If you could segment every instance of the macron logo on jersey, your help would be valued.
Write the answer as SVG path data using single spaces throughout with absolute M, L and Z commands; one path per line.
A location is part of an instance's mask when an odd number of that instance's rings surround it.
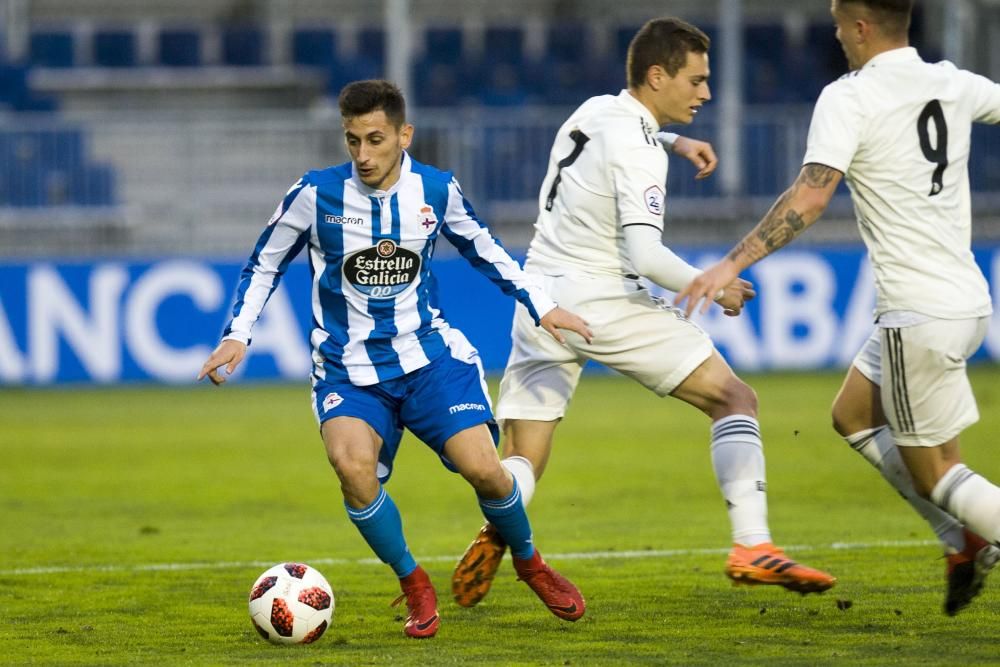
M 459 412 L 471 410 L 482 411 L 486 411 L 486 406 L 482 404 L 470 403 L 464 403 L 455 405 L 449 407 L 449 414 L 455 414 Z
M 663 212 L 664 200 L 665 194 L 662 188 L 654 184 L 645 190 L 644 195 L 644 200 L 648 210 L 655 215 L 662 216 Z
M 360 217 L 356 217 L 337 215 L 331 215 L 327 214 L 325 217 L 325 222 L 327 223 L 343 225 L 347 224 L 354 225 L 360 225 L 364 224 L 364 219 Z

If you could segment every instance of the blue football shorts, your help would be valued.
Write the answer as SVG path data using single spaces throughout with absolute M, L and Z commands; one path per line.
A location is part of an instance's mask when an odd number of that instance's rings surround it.
M 444 446 L 447 440 L 461 431 L 484 423 L 489 427 L 495 446 L 499 441 L 499 430 L 494 419 L 483 371 L 477 354 L 468 362 L 457 359 L 446 352 L 422 368 L 395 379 L 368 386 L 356 386 L 348 382 L 329 382 L 314 378 L 312 397 L 314 411 L 320 424 L 335 417 L 346 416 L 358 418 L 370 425 L 383 440 L 377 470 L 379 481 L 385 483 L 391 475 L 394 460 L 405 428 L 437 453 L 446 467 L 454 473 L 456 469 L 444 455 Z

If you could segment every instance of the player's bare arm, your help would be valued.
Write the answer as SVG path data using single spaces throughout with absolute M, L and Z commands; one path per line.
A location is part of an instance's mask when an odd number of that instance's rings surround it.
M 679 135 L 674 142 L 671 151 L 675 154 L 687 159 L 699 169 L 695 177 L 698 181 L 713 174 L 718 165 L 718 159 L 711 144 L 707 142 L 689 138 Z
M 218 370 L 225 365 L 226 375 L 231 375 L 246 356 L 247 345 L 234 339 L 226 339 L 221 342 L 205 362 L 198 375 L 196 380 L 201 381 L 207 376 L 214 385 L 221 385 L 227 380 Z
M 724 258 L 697 277 L 675 296 L 675 304 L 680 305 L 687 299 L 685 311 L 689 316 L 701 303 L 701 313 L 706 312 L 714 296 L 738 277 L 739 273 L 766 256 L 789 243 L 817 220 L 828 205 L 842 177 L 842 172 L 825 165 L 811 163 L 804 166 L 793 185 L 782 194 L 764 217 Z
M 559 342 L 565 344 L 565 337 L 560 333 L 560 329 L 572 331 L 578 334 L 585 339 L 587 343 L 591 343 L 593 335 L 587 324 L 583 319 L 571 312 L 557 306 L 543 316 L 540 320 L 540 325 Z

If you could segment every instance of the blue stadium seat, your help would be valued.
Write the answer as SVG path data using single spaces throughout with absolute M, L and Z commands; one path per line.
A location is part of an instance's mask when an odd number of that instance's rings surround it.
M 380 28 L 365 28 L 360 31 L 358 36 L 356 57 L 361 61 L 371 61 L 381 70 L 385 61 L 385 32 Z
M 447 62 L 438 62 L 427 58 L 423 58 L 413 66 L 412 76 L 414 83 L 414 101 L 417 106 L 426 107 L 453 106 L 460 103 L 463 97 L 463 88 L 462 83 L 465 78 L 461 73 L 460 65 Z
M 29 45 L 29 63 L 36 66 L 62 68 L 72 67 L 75 61 L 74 52 L 74 39 L 72 33 L 65 31 L 37 31 L 30 34 Z
M 264 54 L 264 33 L 260 28 L 253 26 L 230 26 L 225 28 L 222 33 L 222 63 L 226 65 L 239 66 L 259 66 L 263 64 Z
M 330 75 L 328 79 L 327 88 L 332 95 L 336 96 L 346 83 L 354 81 L 367 79 L 380 78 L 383 71 L 381 65 L 373 60 L 360 56 L 340 61 L 330 69 Z
M 93 49 L 94 65 L 105 67 L 133 67 L 137 64 L 136 41 L 135 35 L 132 31 L 111 30 L 96 32 L 94 36 Z
M 437 63 L 456 64 L 463 58 L 463 34 L 460 28 L 430 28 L 425 33 L 425 61 L 429 63 Z
M 292 49 L 292 55 L 293 63 L 299 65 L 326 67 L 333 66 L 337 61 L 337 53 L 336 36 L 332 29 L 298 29 L 293 32 Z
M 0 108 L 5 107 L 15 111 L 53 111 L 56 107 L 54 98 L 38 96 L 29 88 L 27 76 L 28 66 L 6 65 L 0 64 Z
M 484 105 L 497 107 L 522 105 L 529 101 L 529 92 L 524 68 L 505 61 L 491 61 L 487 60 L 481 71 L 481 85 L 479 89 L 479 101 Z
M 499 62 L 516 65 L 520 65 L 524 59 L 523 45 L 524 39 L 523 30 L 517 27 L 487 27 L 484 36 L 484 57 L 486 62 L 493 63 Z
M 92 164 L 87 167 L 76 171 L 71 175 L 68 192 L 68 203 L 85 206 L 109 206 L 115 204 L 114 195 L 115 173 L 112 167 L 102 164 Z
M 546 52 L 546 60 L 561 62 L 567 61 L 572 62 L 582 62 L 587 60 L 586 46 L 588 43 L 586 26 L 581 23 L 558 23 L 550 24 L 547 30 Z
M 782 154 L 783 140 L 783 129 L 772 122 L 756 123 L 747 122 L 744 128 L 744 168 L 745 188 L 747 194 L 766 196 L 779 194 L 789 183 L 780 182 L 776 158 L 761 159 L 761 156 L 773 156 Z
M 201 34 L 195 29 L 171 29 L 160 31 L 158 38 L 158 62 L 162 65 L 172 67 L 196 67 L 201 65 Z
M 46 131 L 29 130 L 0 132 L 0 206 L 27 207 L 56 206 L 64 205 L 105 206 L 114 204 L 115 173 L 110 166 L 87 163 L 84 136 L 78 128 L 67 128 L 62 130 Z

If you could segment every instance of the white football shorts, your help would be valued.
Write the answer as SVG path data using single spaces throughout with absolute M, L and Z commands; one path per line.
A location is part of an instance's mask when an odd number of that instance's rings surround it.
M 853 364 L 861 374 L 880 387 L 882 406 L 897 444 L 901 446 L 936 446 L 947 442 L 978 421 L 979 415 L 974 395 L 966 373 L 966 361 L 981 345 L 987 331 L 988 317 L 959 320 L 932 320 L 919 324 L 898 328 L 878 327 L 856 355 Z
M 714 347 L 708 335 L 676 309 L 651 294 L 636 280 L 618 277 L 583 274 L 541 275 L 536 273 L 548 295 L 562 307 L 582 317 L 595 335 L 590 345 L 574 332 L 563 331 L 568 344 L 562 345 L 534 323 L 523 306 L 517 306 L 512 327 L 512 349 L 501 384 L 496 414 L 498 420 L 510 419 L 555 420 L 563 416 L 587 361 L 592 359 L 633 379 L 660 396 L 667 396 L 713 353 Z

